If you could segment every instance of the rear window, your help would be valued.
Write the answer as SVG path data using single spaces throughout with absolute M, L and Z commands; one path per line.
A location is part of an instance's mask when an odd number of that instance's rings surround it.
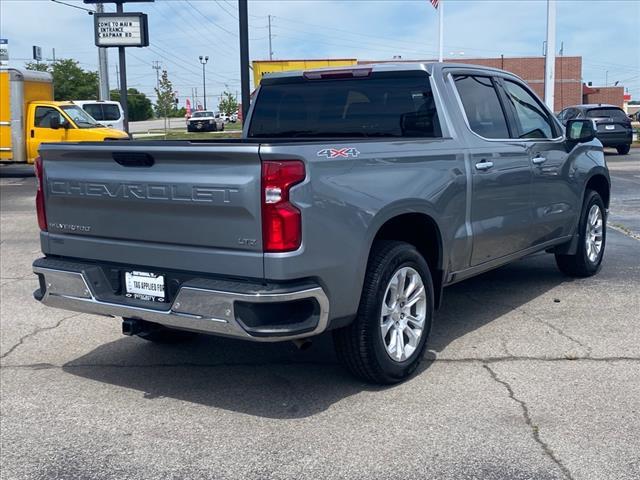
M 441 137 L 437 111 L 427 75 L 421 73 L 407 76 L 373 74 L 368 78 L 307 80 L 294 79 L 289 83 L 262 84 L 253 113 L 248 136 L 253 138 L 270 137 Z
M 600 108 L 588 110 L 586 116 L 589 118 L 611 118 L 612 120 L 619 121 L 623 120 L 626 121 L 629 119 L 623 110 L 616 108 Z
M 99 121 L 104 120 L 101 105 L 97 104 L 86 104 L 81 107 L 86 111 L 86 112 L 94 118 L 94 119 Z

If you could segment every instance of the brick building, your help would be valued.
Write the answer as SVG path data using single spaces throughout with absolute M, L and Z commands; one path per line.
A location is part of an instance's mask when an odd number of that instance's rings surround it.
M 597 104 L 599 103 L 616 105 L 622 107 L 624 103 L 624 87 L 619 86 L 611 87 L 595 87 L 584 85 L 583 88 L 583 103 L 593 104 Z
M 444 60 L 449 62 L 473 64 L 502 69 L 512 72 L 520 77 L 542 98 L 544 97 L 545 57 L 501 57 L 497 58 L 478 58 L 448 59 Z M 556 60 L 555 73 L 556 73 L 554 111 L 558 112 L 568 106 L 584 103 L 582 77 L 582 56 L 557 56 Z M 603 96 L 615 101 L 606 102 L 621 106 L 623 102 L 621 94 L 618 102 L 617 92 L 609 93 L 610 88 L 595 88 L 594 91 L 601 92 Z M 431 62 L 435 60 L 392 60 L 388 61 L 359 61 L 358 64 L 417 62 Z M 596 93 L 590 94 L 588 98 L 596 98 Z M 623 87 L 616 87 L 621 91 Z M 599 101 L 593 102 L 588 103 L 600 103 Z

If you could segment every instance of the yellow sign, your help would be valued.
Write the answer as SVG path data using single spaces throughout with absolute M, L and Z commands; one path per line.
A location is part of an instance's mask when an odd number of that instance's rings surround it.
M 264 74 L 286 71 L 305 70 L 318 68 L 335 67 L 349 66 L 357 64 L 357 59 L 316 59 L 314 60 L 277 60 L 253 61 L 254 88 L 258 86 Z

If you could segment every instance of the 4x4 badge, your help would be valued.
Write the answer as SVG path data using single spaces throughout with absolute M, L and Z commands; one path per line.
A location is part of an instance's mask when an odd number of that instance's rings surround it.
M 356 148 L 350 147 L 336 149 L 338 148 L 329 148 L 321 150 L 317 152 L 317 156 L 323 156 L 327 158 L 341 158 L 358 157 L 360 153 Z

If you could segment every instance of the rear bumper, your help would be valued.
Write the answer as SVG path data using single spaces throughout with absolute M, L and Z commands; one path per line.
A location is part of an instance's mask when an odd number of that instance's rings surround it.
M 613 133 L 598 132 L 597 135 L 598 140 L 606 147 L 626 145 L 632 143 L 632 132 L 611 132 Z
M 326 331 L 329 315 L 329 301 L 321 286 L 308 282 L 283 285 L 247 283 L 203 278 L 196 278 L 182 283 L 172 301 L 159 307 L 153 304 L 146 306 L 139 301 L 131 301 L 123 296 L 114 294 L 100 268 L 93 264 L 47 258 L 40 258 L 33 263 L 33 270 L 40 279 L 40 288 L 34 292 L 34 297 L 47 306 L 80 312 L 107 316 L 139 319 L 178 329 L 264 342 L 289 340 L 313 336 Z

